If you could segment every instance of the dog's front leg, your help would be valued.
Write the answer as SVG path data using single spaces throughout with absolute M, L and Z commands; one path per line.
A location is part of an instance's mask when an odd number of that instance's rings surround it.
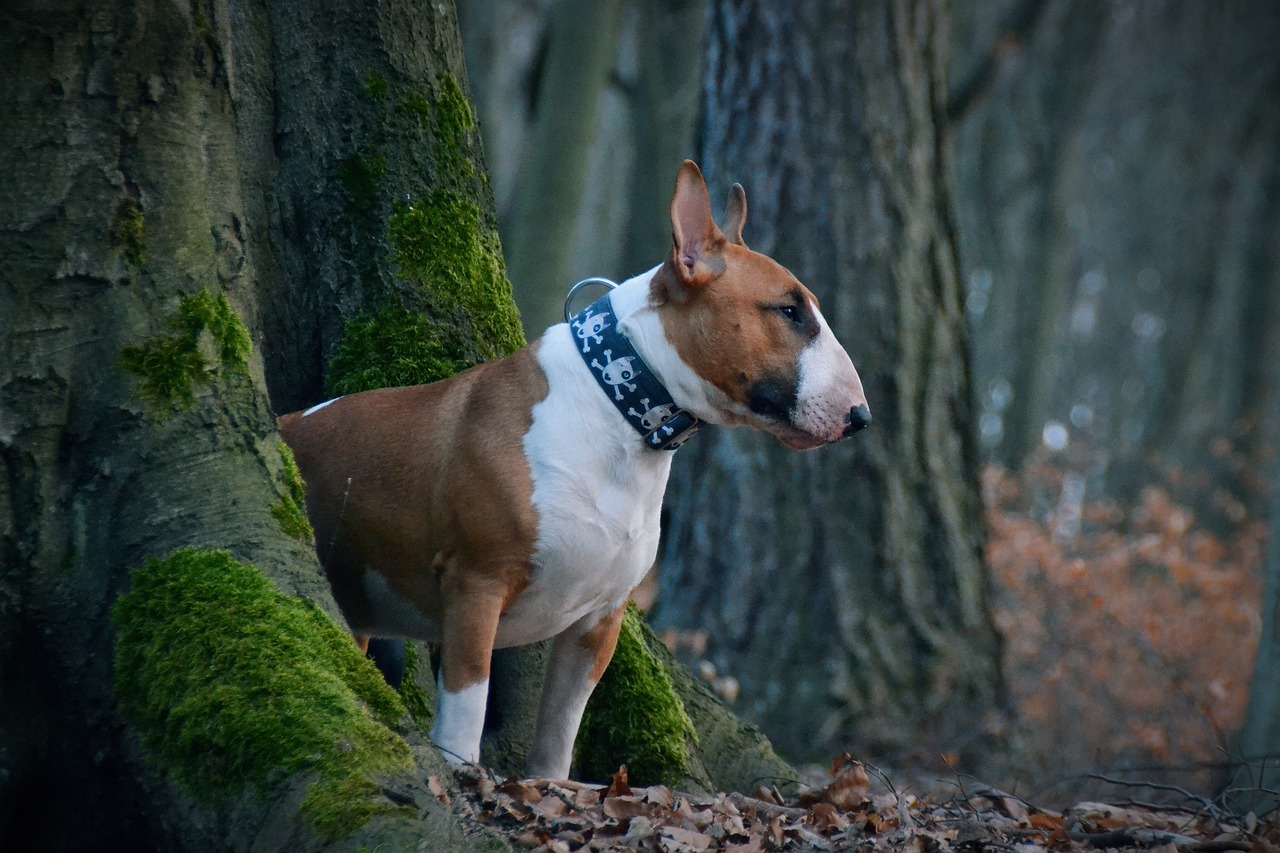
M 571 626 L 554 639 L 541 696 L 534 739 L 526 770 L 530 776 L 567 780 L 572 759 L 574 742 L 587 701 L 613 656 L 626 604 L 605 615 L 593 614 Z
M 438 701 L 435 721 L 430 734 L 431 739 L 450 764 L 478 763 L 489 685 L 491 660 L 503 599 L 501 595 L 482 586 L 470 589 L 460 583 L 447 597 L 443 615 L 441 661 L 437 684 Z

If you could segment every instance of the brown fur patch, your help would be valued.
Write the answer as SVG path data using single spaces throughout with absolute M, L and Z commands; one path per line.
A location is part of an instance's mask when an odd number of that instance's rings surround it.
M 626 605 L 624 603 L 580 638 L 579 642 L 584 649 L 594 656 L 594 664 L 590 677 L 593 683 L 598 683 L 610 662 L 615 650 Z
M 807 311 L 818 304 L 816 298 L 789 271 L 765 255 L 729 243 L 722 248 L 725 270 L 721 275 L 679 300 L 665 300 L 659 309 L 667 334 L 684 362 L 734 401 L 746 406 L 751 388 L 763 379 L 769 378 L 798 382 L 799 355 L 811 338 L 801 333 L 775 308 L 795 303 L 797 293 L 802 296 Z M 651 286 L 659 294 L 680 286 L 670 260 L 657 273 Z
M 293 450 L 307 487 L 307 506 L 316 534 L 317 550 L 339 604 L 355 632 L 379 634 L 379 616 L 363 588 L 366 570 L 379 573 L 393 592 L 445 632 L 446 683 L 466 685 L 487 675 L 497 618 L 528 584 L 538 521 L 532 501 L 533 482 L 521 445 L 531 424 L 533 407 L 548 395 L 547 381 L 536 361 L 536 343 L 506 359 L 484 364 L 432 385 L 374 390 L 345 397 L 306 417 L 294 412 L 279 419 L 283 437 Z M 463 633 L 455 639 L 449 632 L 452 626 Z M 461 617 L 459 608 L 475 616 Z

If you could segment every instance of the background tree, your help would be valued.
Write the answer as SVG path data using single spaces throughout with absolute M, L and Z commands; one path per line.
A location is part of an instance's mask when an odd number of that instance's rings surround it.
M 704 4 L 695 0 L 630 0 L 611 4 L 580 0 L 464 0 L 459 5 L 463 36 L 487 152 L 493 165 L 494 186 L 507 257 L 528 334 L 532 337 L 562 318 L 562 300 L 570 284 L 593 274 L 624 278 L 654 266 L 665 254 L 670 240 L 668 211 L 675 172 L 690 153 L 699 100 Z
M 1186 495 L 1202 514 L 1230 527 L 1243 508 L 1221 489 L 1240 494 L 1251 513 L 1267 511 L 1257 472 L 1269 472 L 1264 449 L 1275 440 L 1280 346 L 1272 332 L 1280 321 L 1280 191 L 1280 110 L 1276 106 L 1280 61 L 1273 48 L 1280 31 L 1280 14 L 1272 3 L 1081 3 L 1038 0 L 969 5 L 957 9 L 949 113 L 955 139 L 957 231 L 967 271 L 983 444 L 993 458 L 1015 469 L 1046 444 L 1077 449 L 1072 464 L 1087 474 L 1091 493 L 1128 501 L 1159 472 L 1175 467 L 1205 474 Z
M 779 259 L 813 289 L 862 376 L 876 423 L 853 441 L 801 456 L 747 431 L 712 431 L 683 449 L 675 467 L 656 625 L 706 630 L 709 659 L 741 680 L 743 704 L 789 756 L 822 759 L 845 748 L 872 755 L 914 747 L 954 750 L 970 746 L 999 700 L 998 643 L 988 618 L 971 417 L 967 338 L 945 172 L 944 134 L 946 7 L 939 2 L 774 6 L 736 1 L 711 4 L 700 157 L 711 183 L 723 192 L 733 180 L 749 188 L 748 244 Z
M 1189 614 L 1213 600 L 1212 590 L 1254 586 L 1259 519 L 1275 506 L 1269 497 L 1279 423 L 1280 348 L 1274 331 L 1280 322 L 1280 119 L 1280 58 L 1272 48 L 1280 32 L 1280 11 L 1271 3 L 1082 3 L 1033 0 L 956 6 L 948 113 L 954 141 L 957 231 L 967 278 L 982 452 L 1020 477 L 1035 478 L 1046 461 L 1059 471 L 1049 485 L 1028 479 L 1027 518 L 1051 518 L 1053 549 L 1087 570 L 1089 591 L 1116 607 L 1126 594 L 1162 578 L 1171 604 L 1158 606 L 1158 590 L 1149 590 L 1143 608 L 1157 630 L 1094 623 L 1147 663 L 1141 684 L 1123 685 L 1123 695 L 1154 694 L 1146 710 L 1109 704 L 1103 677 L 1072 680 L 1098 648 L 1071 644 L 1079 600 L 1048 588 L 1043 605 L 1012 608 L 1024 633 L 1042 606 L 1047 620 L 1040 645 L 1064 644 L 1055 667 L 1051 650 L 1042 651 L 1027 675 L 1008 671 L 1017 703 L 1052 695 L 1038 676 L 1049 668 L 1068 673 L 1062 701 L 1049 701 L 1055 717 L 1031 734 L 1033 750 L 1053 769 L 1172 765 L 1166 777 L 1151 769 L 1142 775 L 1207 791 L 1208 774 L 1195 775 L 1195 761 L 1220 762 L 1241 719 L 1256 621 L 1233 618 L 1256 601 L 1224 603 L 1216 623 L 1196 624 Z M 1171 562 L 1134 547 L 1137 559 L 1093 545 L 1106 527 L 1136 543 L 1150 539 L 1158 508 L 1170 502 L 1152 487 L 1165 490 L 1180 505 L 1163 553 L 1188 555 Z M 1265 625 L 1250 715 L 1242 740 L 1256 756 L 1264 741 L 1266 710 L 1275 700 Z M 1161 648 L 1199 648 L 1195 657 L 1235 659 L 1208 678 L 1191 678 L 1203 665 L 1181 665 Z M 1052 577 L 1054 558 L 1020 543 L 1036 585 Z M 1088 521 L 1091 501 L 1110 501 L 1110 522 Z M 1261 613 L 1268 619 L 1275 598 L 1263 598 Z M 1107 671 L 1124 671 L 1112 657 Z
M 1241 811 L 1251 811 L 1259 815 L 1273 814 L 1280 805 L 1277 783 L 1280 778 L 1280 511 L 1273 509 L 1271 517 L 1271 534 L 1262 604 L 1262 627 L 1259 648 L 1253 672 L 1252 689 L 1246 719 L 1235 742 L 1232 756 L 1231 803 Z

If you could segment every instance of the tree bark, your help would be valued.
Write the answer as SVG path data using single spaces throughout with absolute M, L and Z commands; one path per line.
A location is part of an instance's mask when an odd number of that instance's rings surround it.
M 229 1 L 182 5 L 99 1 L 51 9 L 45 4 L 9 4 L 0 31 L 0 150 L 4 151 L 0 235 L 0 667 L 0 846 L 47 849 L 305 849 L 419 844 L 450 850 L 489 846 L 462 837 L 422 782 L 443 765 L 409 721 L 375 719 L 366 701 L 369 670 L 354 655 L 305 533 L 267 389 L 286 401 L 318 389 L 326 333 L 335 337 L 342 306 L 328 307 L 315 326 L 291 304 L 308 285 L 336 292 L 351 261 L 330 254 L 308 267 L 296 229 L 324 243 L 327 223 L 297 215 L 303 184 L 330 199 L 348 199 L 329 155 L 305 165 L 292 145 L 304 136 L 334 140 L 354 130 L 337 119 L 346 91 L 370 85 L 362 59 L 325 66 L 336 87 L 302 107 L 284 87 L 297 61 L 359 34 L 378 44 L 403 85 L 430 87 L 458 69 L 457 33 L 446 6 L 410 10 L 405 4 L 283 4 L 273 10 Z M 230 720 L 246 704 L 268 718 L 294 698 L 322 717 L 332 711 L 306 693 L 277 697 L 272 677 L 320 661 L 327 699 L 346 709 L 321 727 L 324 750 L 352 750 L 348 762 L 297 754 L 254 777 L 234 766 L 216 790 L 176 757 L 182 745 L 148 709 L 180 688 L 144 678 L 166 662 L 206 655 L 211 665 L 175 674 L 187 700 L 219 702 L 193 739 L 216 764 L 215 741 L 252 750 Z M 250 649 L 202 619 L 233 579 L 248 584 L 247 602 L 290 620 L 279 627 L 337 645 L 276 663 L 287 643 Z M 355 721 L 392 746 L 396 759 L 379 770 L 346 772 L 361 752 Z M 134 587 L 113 624 L 112 605 L 138 575 L 193 610 L 147 614 L 151 592 Z M 195 563 L 214 568 L 210 589 L 180 582 Z M 180 724 L 180 706 L 160 707 L 161 718 Z M 172 629 L 181 636 L 170 646 L 147 646 Z M 324 788 L 335 772 L 354 788 Z M 345 137 L 346 153 L 358 151 L 361 140 Z M 324 815 L 315 794 L 330 797 Z M 429 170 L 420 184 L 439 186 Z
M 850 442 L 803 456 L 789 452 L 763 436 L 739 431 L 708 431 L 683 450 L 674 470 L 656 625 L 707 631 L 709 660 L 742 682 L 741 710 L 767 732 L 788 758 L 825 760 L 844 749 L 873 755 L 901 749 L 965 750 L 999 703 L 998 643 L 989 618 L 978 503 L 968 350 L 943 147 L 945 4 L 931 0 L 869 4 L 818 3 L 781 7 L 737 0 L 712 4 L 701 161 L 713 187 L 741 181 L 748 189 L 747 243 L 784 263 L 821 298 L 824 313 L 860 370 L 875 423 Z
M 194 8 L 98 0 L 53 13 L 44 4 L 10 4 L 2 31 L 0 275 L 0 687 L 0 844 L 8 848 L 321 849 L 387 846 L 458 850 L 492 847 L 492 839 L 464 838 L 424 783 L 447 769 L 425 740 L 422 690 L 396 698 L 355 651 L 314 557 L 296 469 L 276 430 L 275 415 L 359 387 L 427 381 L 514 350 L 524 342 L 504 269 L 452 9 L 448 4 L 203 1 Z M 514 688 L 507 720 L 523 720 L 536 701 L 536 685 Z M 764 741 L 752 756 L 773 756 Z

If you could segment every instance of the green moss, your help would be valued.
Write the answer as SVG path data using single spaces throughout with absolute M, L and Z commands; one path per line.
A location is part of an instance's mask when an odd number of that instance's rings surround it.
M 141 345 L 122 348 L 121 364 L 128 371 L 141 377 L 140 395 L 157 409 L 189 408 L 195 404 L 195 386 L 212 383 L 218 374 L 211 357 L 222 372 L 244 374 L 252 346 L 248 329 L 223 294 L 214 296 L 206 290 L 181 297 L 178 312 L 167 321 L 170 331 L 149 337 Z
M 434 718 L 432 702 L 420 685 L 418 679 L 422 662 L 414 641 L 406 641 L 405 668 L 400 690 L 400 698 L 410 715 L 424 731 L 429 730 Z
M 483 360 L 507 355 L 523 346 L 525 341 L 506 272 L 496 232 L 473 201 L 448 192 L 436 191 L 420 204 L 398 206 L 388 219 L 388 234 L 400 276 L 420 286 L 443 304 L 463 309 L 473 325 L 476 345 Z
M 112 232 L 112 243 L 121 249 L 126 260 L 135 267 L 144 267 L 146 262 L 145 217 L 139 203 L 135 199 L 129 198 L 122 202 L 117 209 Z
M 434 112 L 431 101 L 425 96 L 418 93 L 410 93 L 400 100 L 396 107 L 396 111 L 401 115 L 414 118 L 425 126 L 429 123 Z
M 476 120 L 471 105 L 456 78 L 446 74 L 441 80 L 433 127 L 437 143 L 436 158 L 447 169 L 458 174 L 463 180 L 468 180 L 475 175 L 475 165 L 469 154 L 472 145 L 471 138 L 476 133 Z
M 389 91 L 389 87 L 386 78 L 376 71 L 370 69 L 366 72 L 365 79 L 365 83 L 366 91 L 373 100 L 378 101 L 383 101 L 388 97 Z
M 305 510 L 305 486 L 292 451 L 286 444 L 280 443 L 279 450 L 282 466 L 280 478 L 285 490 L 279 502 L 270 506 L 270 512 L 285 534 L 299 541 L 308 544 L 314 541 L 314 532 Z
M 462 350 L 458 333 L 424 315 L 393 304 L 388 304 L 376 313 L 364 312 L 348 322 L 342 339 L 329 364 L 327 386 L 331 395 L 338 396 L 375 388 L 422 384 L 446 378 L 470 365 L 452 355 Z
M 306 770 L 317 777 L 303 804 L 321 836 L 329 840 L 345 837 L 373 816 L 400 809 L 381 796 L 374 777 L 407 771 L 413 766 L 409 745 L 388 727 L 404 716 L 403 705 L 372 664 L 359 654 L 349 635 L 311 603 L 283 596 L 263 574 L 222 551 L 183 549 L 162 560 L 151 560 L 133 573 L 133 590 L 118 601 L 112 613 L 118 628 L 115 686 L 124 713 L 138 726 L 146 752 L 164 772 L 202 801 L 239 796 L 246 787 L 265 794 L 284 775 Z
M 620 764 L 626 763 L 632 782 L 643 785 L 654 784 L 678 785 L 686 778 L 689 759 L 688 744 L 697 740 L 696 731 L 663 666 L 646 647 L 640 622 L 643 618 L 636 606 L 628 604 L 614 657 L 588 704 L 575 746 L 575 763 L 579 774 L 585 779 L 607 781 Z

